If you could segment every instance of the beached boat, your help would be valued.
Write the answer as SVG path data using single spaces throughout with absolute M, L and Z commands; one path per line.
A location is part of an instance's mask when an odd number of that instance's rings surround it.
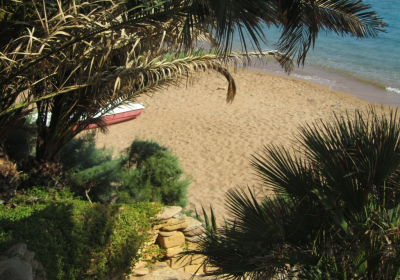
M 110 125 L 126 121 L 135 118 L 140 115 L 145 107 L 140 103 L 135 103 L 128 101 L 103 115 L 102 119 L 109 125 Z M 92 124 L 84 129 L 93 129 L 99 127 L 95 124 Z M 51 112 L 47 116 L 47 125 L 49 125 L 51 117 Z M 37 113 L 32 115 L 34 120 L 36 120 L 38 116 Z M 94 117 L 100 117 L 102 113 L 100 113 Z M 75 129 L 77 127 L 74 127 L 74 131 Z
M 108 125 L 110 125 L 126 121 L 135 118 L 141 114 L 143 111 L 144 107 L 141 103 L 126 102 L 105 114 L 102 118 Z M 85 129 L 91 129 L 99 127 L 95 124 L 91 124 Z

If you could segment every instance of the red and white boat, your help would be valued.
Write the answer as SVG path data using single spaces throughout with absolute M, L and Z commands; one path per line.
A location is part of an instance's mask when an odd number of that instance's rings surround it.
M 110 125 L 126 121 L 135 118 L 140 115 L 145 107 L 139 103 L 135 103 L 127 101 L 102 116 L 102 120 L 103 120 L 109 125 Z M 93 129 L 99 127 L 95 124 L 92 124 L 84 129 Z M 51 113 L 47 114 L 47 121 L 46 125 L 50 125 Z M 33 113 L 33 119 L 37 119 L 38 115 Z M 102 113 L 100 113 L 94 117 L 100 117 Z M 74 131 L 75 129 L 77 127 L 74 127 Z
M 143 105 L 139 103 L 125 102 L 125 103 L 119 106 L 105 114 L 102 118 L 108 125 L 110 125 L 126 121 L 135 118 L 140 115 L 143 111 L 144 107 Z M 91 124 L 85 129 L 91 129 L 99 127 L 95 124 Z

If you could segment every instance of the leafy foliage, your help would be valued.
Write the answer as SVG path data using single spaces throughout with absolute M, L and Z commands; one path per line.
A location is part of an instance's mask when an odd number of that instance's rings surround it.
M 28 160 L 28 156 L 32 156 L 34 152 L 35 143 L 36 137 L 36 131 L 34 128 L 31 118 L 28 116 L 27 120 L 25 120 L 24 125 L 20 128 L 15 130 L 4 137 L 4 142 L 3 142 L 6 153 L 10 159 L 15 162 L 20 166 L 23 162 Z
M 190 183 L 189 178 L 180 180 L 183 173 L 177 157 L 173 155 L 164 147 L 152 140 L 147 141 L 135 139 L 123 156 L 113 158 L 111 150 L 95 147 L 95 131 L 74 139 L 58 154 L 72 189 L 75 193 L 94 201 L 106 202 L 115 201 L 123 203 L 132 203 L 150 201 L 163 203 L 167 205 L 176 205 L 187 206 L 187 188 Z
M 206 263 L 221 268 L 215 274 L 231 279 L 240 279 L 245 276 L 254 279 L 296 278 L 301 279 L 398 279 L 400 270 L 399 205 L 400 127 L 397 111 L 391 111 L 389 115 L 379 115 L 371 108 L 364 112 L 356 111 L 354 115 L 336 116 L 333 122 L 322 121 L 300 128 L 298 139 L 299 146 L 292 151 L 276 146 L 268 146 L 254 157 L 253 165 L 264 187 L 275 192 L 274 196 L 265 199 L 260 203 L 253 195 L 249 188 L 248 192 L 242 189 L 230 190 L 227 195 L 226 203 L 232 218 L 224 227 L 209 226 L 207 236 L 200 244 L 200 250 L 191 253 L 204 254 L 207 258 Z
M 180 181 L 183 171 L 179 165 L 178 158 L 170 153 L 166 148 L 161 146 L 154 141 L 143 141 L 136 138 L 128 150 L 129 156 L 126 165 L 134 167 L 128 168 L 122 171 L 121 176 L 123 183 L 119 191 L 119 197 L 118 201 L 126 203 L 129 201 L 153 201 L 160 202 L 166 205 L 179 205 L 183 207 L 187 205 L 187 188 L 190 183 L 189 177 Z
M 40 188 L 36 188 L 11 201 L 19 206 L 15 210 L 4 205 L 0 205 L 0 251 L 6 251 L 10 246 L 20 242 L 27 243 L 30 250 L 34 251 L 46 269 L 47 279 L 87 279 L 111 277 L 123 272 L 129 272 L 131 267 L 139 258 L 138 250 L 147 239 L 147 233 L 152 227 L 151 220 L 161 208 L 157 204 L 139 203 L 132 205 L 115 204 L 111 205 L 92 204 L 72 197 L 72 193 L 68 191 L 58 192 L 54 190 L 50 192 Z
M 120 180 L 120 167 L 122 158 L 117 158 L 113 159 L 112 153 L 112 149 L 98 148 L 95 147 L 95 139 L 96 131 L 91 131 L 80 137 L 72 139 L 61 151 L 58 156 L 69 181 L 72 190 L 83 197 L 90 194 L 90 199 L 94 201 L 109 202 L 116 191 L 116 185 Z

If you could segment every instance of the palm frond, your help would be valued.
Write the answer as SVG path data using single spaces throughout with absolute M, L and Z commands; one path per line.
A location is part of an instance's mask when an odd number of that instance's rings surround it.
M 283 28 L 282 34 L 280 38 L 278 50 L 293 57 L 297 57 L 298 64 L 303 64 L 309 48 L 314 46 L 318 33 L 322 30 L 332 31 L 340 35 L 348 35 L 355 36 L 359 38 L 374 37 L 380 32 L 384 31 L 386 25 L 376 13 L 370 10 L 370 6 L 365 4 L 361 1 L 353 0 L 313 0 L 303 1 L 285 0 L 278 4 L 278 12 L 280 16 L 280 22 Z

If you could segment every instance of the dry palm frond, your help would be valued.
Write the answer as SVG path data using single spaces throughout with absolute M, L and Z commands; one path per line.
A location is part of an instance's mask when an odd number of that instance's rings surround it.
M 320 16 L 311 22 L 306 22 L 305 17 L 288 19 L 284 11 L 292 11 L 289 7 L 283 7 L 276 1 L 267 4 L 264 0 L 240 1 L 223 0 L 219 1 L 203 0 L 188 1 L 172 0 L 160 3 L 156 1 L 138 1 L 134 3 L 106 0 L 101 2 L 66 3 L 58 1 L 51 4 L 53 9 L 46 9 L 47 2 L 32 4 L 37 17 L 16 37 L 3 44 L 0 50 L 0 92 L 3 98 L 0 103 L 0 115 L 6 115 L 35 103 L 44 116 L 52 110 L 61 110 L 52 117 L 54 127 L 60 126 L 59 121 L 68 120 L 69 124 L 62 127 L 71 127 L 80 113 L 88 121 L 110 102 L 133 98 L 138 94 L 151 91 L 169 83 L 176 83 L 180 77 L 191 77 L 196 71 L 210 69 L 221 73 L 228 81 L 227 102 L 232 101 L 236 91 L 234 80 L 227 69 L 227 63 L 244 66 L 251 63 L 250 56 L 273 57 L 289 72 L 293 64 L 290 55 L 299 53 L 298 48 L 307 48 L 307 39 L 317 34 L 313 28 L 321 24 L 338 32 L 349 32 L 361 37 L 360 30 L 368 26 L 366 35 L 375 33 L 379 21 L 372 13 L 365 16 L 359 16 L 364 6 L 353 3 L 357 8 L 353 14 L 349 7 L 340 12 L 341 4 L 333 0 L 318 1 L 315 10 L 320 15 L 333 11 L 326 20 Z M 261 26 L 262 22 L 275 25 L 284 24 L 284 36 L 294 35 L 281 50 L 287 51 L 289 56 L 279 52 L 257 53 L 248 53 L 244 38 L 246 33 L 255 48 L 261 49 L 259 42 L 265 39 Z M 234 32 L 239 32 L 246 54 L 230 53 Z M 215 54 L 190 52 L 199 40 L 207 42 L 215 49 Z M 312 13 L 312 5 L 306 1 L 301 1 L 302 15 Z M 172 61 L 164 58 L 173 52 L 181 55 L 172 55 Z M 308 28 L 313 31 L 301 33 L 301 28 Z M 335 18 L 341 18 L 341 26 L 335 23 Z M 65 110 L 56 104 L 67 106 Z M 336 3 L 332 9 L 331 3 Z

